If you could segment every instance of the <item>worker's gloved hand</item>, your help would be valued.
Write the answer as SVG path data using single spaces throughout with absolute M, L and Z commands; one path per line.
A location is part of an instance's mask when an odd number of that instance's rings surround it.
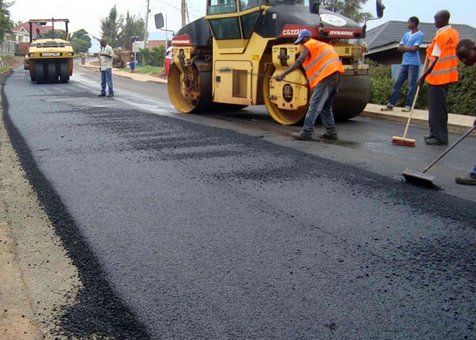
M 282 81 L 284 79 L 284 75 L 282 74 L 278 75 L 274 78 L 278 81 Z
M 419 81 L 418 79 L 417 83 L 419 86 L 423 86 L 424 82 L 425 82 L 425 78 L 419 78 Z

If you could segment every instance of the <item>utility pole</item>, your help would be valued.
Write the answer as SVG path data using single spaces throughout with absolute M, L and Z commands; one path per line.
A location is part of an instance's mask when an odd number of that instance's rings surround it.
M 181 0 L 181 19 L 182 27 L 186 25 L 189 21 L 189 17 L 188 8 L 186 0 Z
M 144 49 L 148 48 L 147 47 L 148 29 L 148 22 L 149 14 L 150 8 L 149 10 L 150 4 L 150 0 L 147 0 L 147 4 L 146 15 L 145 21 L 144 38 Z

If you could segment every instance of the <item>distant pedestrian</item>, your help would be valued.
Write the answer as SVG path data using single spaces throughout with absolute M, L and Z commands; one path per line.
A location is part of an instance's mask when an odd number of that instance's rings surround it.
M 302 65 L 306 73 L 310 89 L 312 93 L 309 102 L 309 106 L 305 118 L 304 125 L 301 132 L 291 134 L 294 139 L 301 140 L 311 140 L 316 119 L 320 115 L 321 119 L 326 131 L 320 138 L 331 140 L 338 140 L 338 135 L 332 110 L 333 100 L 339 89 L 341 76 L 345 71 L 337 53 L 331 45 L 312 38 L 312 33 L 308 30 L 303 30 L 299 34 L 294 44 L 301 44 L 303 47 L 300 56 L 293 65 L 276 77 L 276 81 L 282 81 L 286 75 L 297 69 Z
M 426 80 L 428 87 L 429 125 L 430 131 L 430 135 L 423 137 L 427 145 L 448 145 L 448 130 L 447 123 L 448 117 L 447 96 L 449 85 L 458 81 L 458 59 L 456 55 L 456 49 L 459 39 L 459 33 L 449 25 L 450 13 L 446 10 L 441 10 L 434 15 L 435 26 L 438 30 L 426 52 L 429 60 L 429 66 L 424 72 L 419 81 L 420 85 Z
M 105 40 L 101 38 L 100 43 L 101 48 L 100 52 L 100 60 L 101 82 L 101 92 L 97 97 L 106 97 L 106 84 L 108 87 L 108 93 L 107 97 L 114 97 L 113 85 L 112 78 L 112 65 L 113 61 L 114 53 L 111 46 L 107 44 Z
M 401 41 L 398 47 L 398 51 L 403 53 L 402 57 L 402 61 L 397 79 L 392 89 L 389 101 L 386 107 L 382 108 L 382 111 L 392 111 L 397 103 L 401 88 L 405 81 L 407 81 L 408 89 L 406 98 L 405 107 L 402 111 L 409 112 L 413 103 L 421 63 L 419 51 L 424 35 L 425 34 L 418 29 L 419 21 L 417 17 L 413 16 L 408 19 L 407 27 L 410 31 L 406 32 L 403 36 Z
M 131 73 L 133 73 L 136 67 L 136 62 L 133 54 L 131 54 L 129 64 L 131 71 Z
M 41 33 L 39 28 L 36 28 L 36 34 L 33 40 L 42 39 L 43 37 L 43 35 Z
M 464 63 L 467 66 L 473 66 L 476 62 L 476 46 L 475 42 L 468 39 L 462 39 L 458 44 L 456 50 L 457 55 L 460 61 Z M 455 178 L 456 183 L 466 185 L 476 185 L 476 164 L 472 171 L 468 175 L 460 177 Z M 476 126 L 476 119 L 473 124 Z

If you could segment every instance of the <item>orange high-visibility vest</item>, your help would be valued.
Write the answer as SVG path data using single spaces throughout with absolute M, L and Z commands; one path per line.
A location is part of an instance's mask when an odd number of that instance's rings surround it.
M 456 47 L 459 41 L 459 35 L 458 31 L 451 27 L 447 27 L 447 28 L 440 30 L 436 35 L 427 49 L 427 53 L 430 63 L 434 61 L 435 57 L 431 55 L 436 44 L 440 48 L 441 53 L 433 70 L 426 78 L 427 82 L 432 85 L 442 85 L 452 83 L 458 81 L 458 72 L 457 68 L 458 64 L 458 59 L 456 55 Z
M 342 74 L 344 73 L 344 69 L 337 53 L 331 45 L 312 39 L 311 39 L 303 45 L 308 49 L 310 54 L 303 63 L 310 89 L 312 89 L 323 79 L 336 72 Z

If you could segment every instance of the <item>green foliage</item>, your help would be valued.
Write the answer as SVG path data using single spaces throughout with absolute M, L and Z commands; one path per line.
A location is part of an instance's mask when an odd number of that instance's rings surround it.
M 10 17 L 10 13 L 8 9 L 11 5 L 13 3 L 8 3 L 2 0 L 0 0 L 0 41 L 4 40 L 6 34 L 10 32 L 13 27 L 13 23 Z
M 448 104 L 451 112 L 455 112 L 464 113 L 469 115 L 476 116 L 476 88 L 474 84 L 476 83 L 476 66 L 468 67 L 460 63 L 458 68 L 459 72 L 459 82 L 450 86 L 448 97 Z
M 145 65 L 147 66 L 140 66 L 136 68 L 136 72 L 145 74 L 154 75 L 158 75 L 162 73 L 163 73 L 164 67 L 156 66 L 151 66 Z
M 119 36 L 119 32 L 123 22 L 123 17 L 118 14 L 117 9 L 115 4 L 111 9 L 108 17 L 101 20 L 101 33 L 102 39 L 105 39 L 107 43 L 113 47 L 113 48 L 120 47 Z
M 449 112 L 476 116 L 476 89 L 473 84 L 476 82 L 476 67 L 466 67 L 460 63 L 459 68 L 459 82 L 450 86 L 448 97 L 448 104 Z M 371 89 L 370 103 L 386 105 L 390 97 L 390 93 L 395 81 L 391 77 L 391 70 L 389 65 L 381 65 L 371 61 L 367 61 L 370 65 Z M 425 83 L 420 90 L 416 105 L 416 109 L 427 109 L 428 105 L 427 98 L 427 86 Z M 396 105 L 404 107 L 407 90 L 406 82 L 401 89 L 399 98 Z
M 145 24 L 143 18 L 137 18 L 133 15 L 127 12 L 124 25 L 121 26 L 121 30 L 119 36 L 118 42 L 120 47 L 127 49 L 131 49 L 130 42 L 131 37 L 138 36 L 142 40 L 144 36 L 144 32 Z
M 161 46 L 151 49 L 153 50 L 145 49 L 140 49 L 140 54 L 139 58 L 142 64 L 142 65 L 159 66 L 163 67 L 164 65 L 165 51 L 165 46 L 161 45 Z
M 370 73 L 371 89 L 370 102 L 372 103 L 385 105 L 388 101 L 393 82 L 391 76 L 391 70 L 390 66 L 386 65 L 381 65 L 376 63 L 372 61 L 367 60 L 366 62 L 370 65 Z
M 91 39 L 89 36 L 87 31 L 83 29 L 81 29 L 77 31 L 72 33 L 71 38 L 71 42 L 73 49 L 76 53 L 87 53 L 89 49 L 91 46 Z
M 104 39 L 114 48 L 120 47 L 124 49 L 131 49 L 130 42 L 131 37 L 138 36 L 142 41 L 144 35 L 145 24 L 143 18 L 137 18 L 135 15 L 131 15 L 128 11 L 125 18 L 117 12 L 116 5 L 110 11 L 109 16 L 101 21 L 102 38 Z
M 368 0 L 328 0 L 323 2 L 323 6 L 337 13 L 352 19 L 358 23 L 362 23 L 367 19 L 372 18 L 372 14 L 367 12 L 362 12 L 362 7 Z

